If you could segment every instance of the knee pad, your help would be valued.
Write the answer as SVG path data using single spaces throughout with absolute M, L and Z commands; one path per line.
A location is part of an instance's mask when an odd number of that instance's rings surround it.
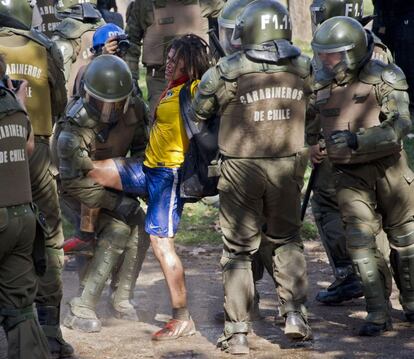
M 375 236 L 376 234 L 369 225 L 361 223 L 352 223 L 346 225 L 345 231 L 346 235 L 347 249 L 350 250 L 364 248 L 372 248 L 370 249 L 376 248 Z
M 395 248 L 406 247 L 414 244 L 414 222 L 410 222 L 396 228 L 388 229 L 386 230 L 390 243 L 391 247 Z

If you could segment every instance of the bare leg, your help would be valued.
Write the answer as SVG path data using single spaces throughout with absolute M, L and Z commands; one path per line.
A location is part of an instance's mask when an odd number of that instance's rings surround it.
M 93 163 L 95 168 L 88 172 L 88 177 L 97 183 L 101 184 L 102 186 L 116 189 L 122 191 L 122 182 L 116 165 L 113 159 L 105 159 L 107 160 L 95 161 Z
M 174 238 L 163 238 L 151 235 L 151 242 L 154 253 L 160 264 L 164 274 L 170 293 L 171 300 L 173 308 L 180 308 L 187 307 L 187 300 L 183 265 L 175 251 L 174 242 Z

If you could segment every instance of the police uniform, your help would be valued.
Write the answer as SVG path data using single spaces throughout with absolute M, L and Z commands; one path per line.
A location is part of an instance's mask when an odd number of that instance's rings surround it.
M 342 302 L 344 300 L 362 296 L 362 289 L 358 281 L 353 274 L 352 265 L 352 261 L 347 252 L 346 245 L 345 233 L 340 213 L 337 205 L 335 183 L 333 182 L 332 169 L 332 165 L 327 157 L 318 167 L 317 179 L 313 188 L 313 195 L 311 201 L 312 209 L 321 239 L 328 256 L 329 261 L 334 273 L 336 280 L 326 291 L 321 291 L 317 296 L 317 300 L 326 303 Z M 372 36 L 372 40 L 375 44 L 372 58 L 387 64 L 393 62 L 390 52 L 377 36 L 367 29 L 367 35 Z M 377 244 L 387 261 L 389 257 L 389 248 L 385 233 L 382 230 L 377 236 Z
M 92 160 L 99 160 L 118 157 L 125 157 L 130 150 L 132 155 L 141 154 L 146 143 L 146 138 L 141 119 L 146 115 L 143 104 L 129 107 L 127 112 L 114 126 L 102 125 L 85 110 L 82 97 L 72 103 L 67 110 L 65 119 L 59 122 L 58 130 L 56 134 L 60 173 L 64 195 L 71 197 L 90 208 L 100 208 L 114 211 L 120 194 L 110 191 L 95 183 L 86 176 L 87 172 L 92 168 Z M 100 331 L 100 324 L 94 312 L 107 279 L 123 253 L 124 258 L 118 273 L 118 282 L 112 298 L 112 303 L 116 312 L 121 316 L 129 310 L 128 316 L 135 314 L 134 310 L 128 302 L 137 272 L 138 238 L 136 226 L 131 226 L 115 218 L 113 214 L 101 211 L 98 218 L 96 232 L 99 242 L 85 278 L 83 291 L 81 296 L 72 300 L 70 304 L 71 312 L 65 320 L 64 324 L 70 328 L 74 327 L 74 317 L 84 318 L 97 324 L 84 331 Z M 141 209 L 141 217 L 146 216 Z
M 26 145 L 31 130 L 31 126 L 26 114 L 12 93 L 4 88 L 0 88 L 0 323 L 7 334 L 8 348 L 8 359 L 36 358 L 40 359 L 49 358 L 47 342 L 33 311 L 33 305 L 37 291 L 37 280 L 32 257 L 32 253 L 36 230 L 36 219 L 30 204 L 32 201 L 28 157 Z
M 81 68 L 89 63 L 92 56 L 91 50 L 93 35 L 98 27 L 106 23 L 100 18 L 93 22 L 83 22 L 79 20 L 68 17 L 63 20 L 56 28 L 53 34 L 52 39 L 61 51 L 63 58 L 67 92 L 69 97 L 73 96 L 76 93 L 74 88 L 76 76 Z
M 150 112 L 152 117 L 161 94 L 167 85 L 164 75 L 165 69 L 166 49 L 175 37 L 189 33 L 193 33 L 208 41 L 208 17 L 216 17 L 224 4 L 223 0 L 155 0 L 146 0 L 142 1 L 135 1 L 128 11 L 126 32 L 130 35 L 131 46 L 125 59 L 129 65 L 135 79 L 139 79 L 139 71 L 138 66 L 142 48 L 142 62 L 146 68 L 146 79 Z
M 400 290 L 400 300 L 408 319 L 412 316 L 414 299 L 411 283 L 414 274 L 411 265 L 414 242 L 414 222 L 413 218 L 414 193 L 411 185 L 414 175 L 408 167 L 405 154 L 401 149 L 401 139 L 407 134 L 411 127 L 408 105 L 407 85 L 404 74 L 396 65 L 370 60 L 353 75 L 349 75 L 340 81 L 330 81 L 318 83 L 316 89 L 316 107 L 320 117 L 310 117 L 307 129 L 307 142 L 311 145 L 316 145 L 321 127 L 323 136 L 327 141 L 327 150 L 329 159 L 333 165 L 334 179 L 338 205 L 345 228 L 348 252 L 352 260 L 355 272 L 361 279 L 366 300 L 368 315 L 360 335 L 375 335 L 390 328 L 389 297 L 391 290 L 391 276 L 383 256 L 377 249 L 375 238 L 382 226 L 387 235 L 391 249 L 390 260 L 396 282 Z M 330 140 L 336 131 L 346 130 L 356 134 L 358 146 L 354 149 L 338 146 Z
M 40 321 L 47 336 L 52 338 L 57 337 L 62 340 L 59 325 L 59 311 L 62 294 L 62 288 L 61 271 L 63 267 L 63 234 L 59 203 L 55 178 L 56 170 L 51 164 L 49 144 L 49 138 L 52 133 L 52 121 L 62 114 L 66 105 L 66 95 L 61 56 L 55 45 L 44 35 L 34 30 L 28 31 L 2 27 L 0 31 L 0 52 L 5 54 L 7 65 L 7 74 L 14 79 L 23 79 L 28 80 L 27 109 L 33 127 L 35 138 L 35 149 L 29 161 L 33 200 L 45 216 L 48 229 L 46 236 L 46 241 L 48 260 L 48 268 L 46 273 L 40 280 L 36 300 Z
M 55 0 L 37 0 L 37 6 L 39 10 L 42 19 L 42 23 L 37 29 L 44 34 L 50 38 L 61 20 L 56 17 Z
M 272 245 L 274 276 L 280 301 L 280 313 L 285 316 L 290 312 L 300 312 L 306 317 L 304 304 L 306 299 L 307 286 L 306 265 L 300 233 L 300 195 L 307 158 L 302 155 L 304 126 L 307 97 L 310 93 L 310 60 L 293 49 L 293 54 L 283 59 L 283 65 L 276 64 L 277 58 L 272 60 L 273 53 L 239 52 L 221 59 L 218 64 L 204 75 L 193 103 L 198 120 L 208 119 L 218 107 L 222 113 L 219 134 L 219 149 L 224 158 L 218 187 L 220 195 L 220 222 L 223 233 L 224 248 L 222 260 L 225 301 L 224 305 L 226 320 L 223 338 L 219 340 L 223 346 L 235 333 L 248 333 L 248 311 L 253 302 L 254 291 L 251 265 L 252 255 L 259 249 L 263 216 L 267 228 L 263 235 Z M 269 55 L 265 63 L 261 54 Z

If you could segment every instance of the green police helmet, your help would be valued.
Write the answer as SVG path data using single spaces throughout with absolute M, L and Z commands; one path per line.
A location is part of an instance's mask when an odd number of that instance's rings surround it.
M 101 55 L 94 59 L 87 67 L 83 77 L 83 81 L 85 92 L 85 103 L 97 113 L 98 113 L 102 122 L 113 122 L 117 120 L 117 117 L 125 113 L 128 104 L 128 100 L 133 88 L 133 84 L 132 75 L 127 64 L 119 57 L 112 55 Z
M 291 41 L 292 35 L 292 28 L 289 14 L 286 8 L 281 3 L 276 0 L 256 0 L 246 6 L 241 14 L 236 18 L 236 26 L 233 35 L 233 40 L 241 39 L 242 47 L 257 45 L 274 40 L 284 40 Z
M 32 0 L 4 0 L 0 2 L 0 16 L 8 18 L 18 23 L 19 27 L 30 29 L 32 25 L 32 21 L 34 13 L 34 9 L 37 9 L 36 5 L 36 1 Z
M 220 42 L 223 48 L 227 55 L 231 54 L 241 49 L 241 43 L 240 39 L 232 40 L 232 37 L 236 22 L 236 18 L 243 11 L 244 7 L 255 0 L 228 0 L 225 4 L 218 18 L 219 32 L 219 36 Z
M 320 61 L 320 65 L 325 73 L 330 72 L 335 76 L 340 72 L 344 73 L 355 70 L 362 66 L 371 56 L 372 48 L 369 44 L 366 31 L 358 21 L 349 17 L 340 16 L 329 19 L 322 23 L 315 32 L 311 45 L 315 54 L 315 59 Z M 341 60 L 335 66 L 330 68 L 324 60 L 325 54 L 340 54 Z
M 347 16 L 361 21 L 363 17 L 363 0 L 313 0 L 310 9 L 312 17 L 312 23 L 315 29 L 319 25 L 326 20 L 336 16 Z

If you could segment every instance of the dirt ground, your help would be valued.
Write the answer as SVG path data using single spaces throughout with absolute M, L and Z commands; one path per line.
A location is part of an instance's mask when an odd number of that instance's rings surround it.
M 219 262 L 220 254 L 220 246 L 184 247 L 179 245 L 179 251 L 185 265 L 188 290 L 190 311 L 196 324 L 198 333 L 192 337 L 181 339 L 173 343 L 155 343 L 150 340 L 151 333 L 158 329 L 168 318 L 170 311 L 168 294 L 159 266 L 151 252 L 147 257 L 135 291 L 135 296 L 139 303 L 138 311 L 140 322 L 131 322 L 119 320 L 108 317 L 105 303 L 107 298 L 107 292 L 101 302 L 98 313 L 103 320 L 103 331 L 97 334 L 85 334 L 63 328 L 65 338 L 74 345 L 78 359 L 98 359 L 179 358 L 231 358 L 214 347 L 222 329 L 222 324 L 215 321 L 214 316 L 222 307 L 223 295 Z M 310 321 L 314 334 L 314 341 L 305 343 L 291 342 L 284 337 L 282 322 L 277 316 L 277 300 L 273 283 L 268 275 L 259 283 L 259 291 L 261 296 L 260 307 L 264 319 L 253 323 L 253 333 L 248 336 L 251 349 L 250 358 L 280 358 L 288 359 L 305 358 L 414 358 L 414 327 L 403 321 L 403 315 L 398 300 L 398 294 L 395 289 L 392 295 L 394 330 L 378 338 L 361 338 L 356 335 L 364 317 L 364 301 L 360 299 L 349 302 L 345 305 L 329 307 L 320 305 L 313 299 L 319 289 L 327 286 L 332 278 L 323 249 L 318 241 L 306 242 L 306 250 L 310 283 L 308 307 L 310 314 Z M 75 272 L 64 271 L 65 303 L 77 292 L 77 276 Z M 63 312 L 68 309 L 64 305 Z
M 130 359 L 153 358 L 157 359 L 224 358 L 232 357 L 215 349 L 215 344 L 222 331 L 222 324 L 214 320 L 214 315 L 222 309 L 223 295 L 219 262 L 220 254 L 220 246 L 204 246 L 198 247 L 190 247 L 179 246 L 178 250 L 185 265 L 190 311 L 196 324 L 198 332 L 195 336 L 181 339 L 174 342 L 156 343 L 151 341 L 151 333 L 160 328 L 169 317 L 170 311 L 168 293 L 158 263 L 150 252 L 146 259 L 136 287 L 135 296 L 138 302 L 139 323 L 114 319 L 108 314 L 106 303 L 109 294 L 105 291 L 98 309 L 98 315 L 103 321 L 102 333 L 86 334 L 63 328 L 64 337 L 75 347 L 78 359 Z M 414 358 L 414 326 L 404 322 L 401 308 L 398 302 L 398 293 L 395 289 L 392 295 L 394 330 L 378 338 L 361 338 L 356 335 L 364 317 L 364 302 L 361 298 L 339 306 L 320 306 L 314 299 L 318 290 L 327 286 L 332 279 L 326 256 L 319 241 L 309 241 L 305 244 L 310 284 L 308 306 L 310 314 L 310 321 L 314 334 L 314 340 L 306 343 L 291 342 L 283 336 L 283 322 L 277 315 L 277 299 L 273 283 L 267 274 L 258 286 L 261 297 L 260 309 L 264 319 L 253 323 L 253 332 L 249 336 L 251 351 L 250 358 L 266 359 L 277 358 L 292 359 L 313 358 L 317 359 L 336 358 Z M 78 283 L 76 271 L 64 271 L 64 298 L 62 308 L 64 316 L 67 310 L 67 302 L 76 294 Z M 0 359 L 6 359 L 4 340 L 0 340 Z

